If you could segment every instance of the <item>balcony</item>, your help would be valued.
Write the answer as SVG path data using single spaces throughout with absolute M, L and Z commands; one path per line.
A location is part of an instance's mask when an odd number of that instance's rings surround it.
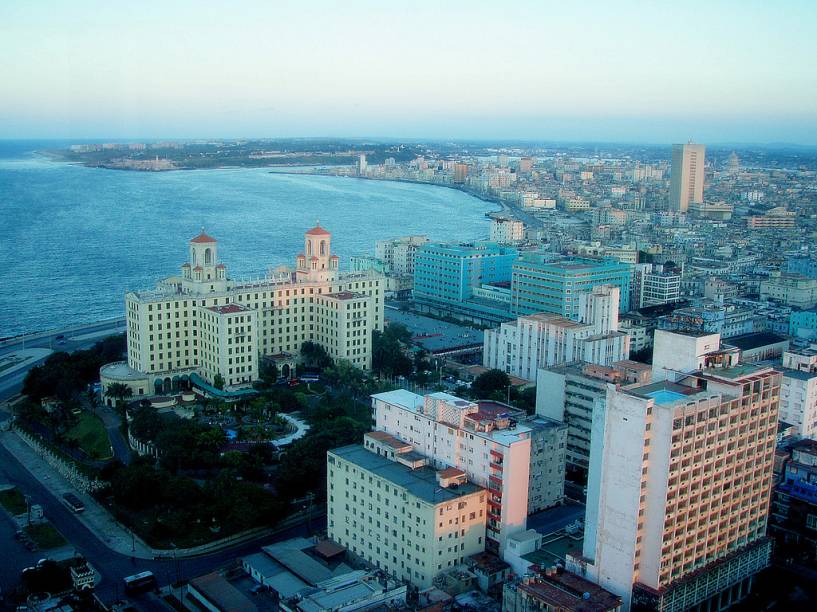
M 489 484 L 492 483 L 499 486 L 501 488 L 503 484 L 503 479 L 498 476 L 492 474 L 490 475 L 489 476 Z

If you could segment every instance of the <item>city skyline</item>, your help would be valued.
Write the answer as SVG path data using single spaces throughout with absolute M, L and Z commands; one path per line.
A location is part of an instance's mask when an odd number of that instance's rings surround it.
M 318 2 L 307 9 L 288 3 L 269 6 L 251 1 L 232 13 L 213 5 L 148 3 L 138 11 L 94 2 L 35 5 L 8 2 L 0 11 L 3 85 L 0 138 L 150 138 L 330 136 L 350 135 L 416 138 L 544 139 L 562 141 L 637 142 L 778 142 L 817 145 L 817 114 L 813 109 L 817 86 L 807 63 L 816 45 L 807 37 L 817 23 L 817 16 L 807 3 L 792 1 L 774 7 L 759 3 L 688 3 L 681 7 L 591 3 L 580 8 L 521 3 L 513 14 L 487 4 L 387 7 L 367 2 L 350 3 L 341 15 Z

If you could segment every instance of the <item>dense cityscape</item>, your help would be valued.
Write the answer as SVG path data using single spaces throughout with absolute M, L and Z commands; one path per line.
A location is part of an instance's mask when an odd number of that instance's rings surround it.
M 345 144 L 326 146 L 326 156 L 343 147 L 347 163 L 302 164 L 315 147 L 287 148 L 285 172 L 374 180 L 423 182 L 458 189 L 499 205 L 482 240 L 437 243 L 422 235 L 373 237 L 371 253 L 337 254 L 332 247 L 331 220 L 305 229 L 301 253 L 255 279 L 232 280 L 212 227 L 179 246 L 180 272 L 124 296 L 124 336 L 109 336 L 103 321 L 88 334 L 50 332 L 3 339 L 4 379 L 17 372 L 21 384 L 5 386 L 4 454 L 30 473 L 17 482 L 12 468 L 0 500 L 18 526 L 13 546 L 29 547 L 41 561 L 26 569 L 24 554 L 11 554 L 21 582 L 6 593 L 9 601 L 47 596 L 71 607 L 252 609 L 447 608 L 610 610 L 758 609 L 775 601 L 791 610 L 814 595 L 805 579 L 815 571 L 817 391 L 817 262 L 812 247 L 817 176 L 807 151 L 755 152 L 710 155 L 702 143 L 640 148 L 479 145 Z M 151 145 L 85 144 L 62 150 L 77 161 L 101 152 L 132 160 L 148 153 Z M 73 541 L 77 520 L 124 562 L 109 564 L 82 535 Z M 257 141 L 232 159 L 263 158 L 273 167 L 274 143 Z M 203 144 L 174 143 L 180 157 Z
M 817 10 L 810 0 L 646 2 L 631 0 L 464 2 L 197 2 L 193 0 L 0 2 L 0 515 L 0 612 L 812 612 L 817 601 L 817 111 Z

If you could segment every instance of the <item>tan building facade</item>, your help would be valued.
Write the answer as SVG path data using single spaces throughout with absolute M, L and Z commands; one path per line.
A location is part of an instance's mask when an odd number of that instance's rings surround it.
M 228 280 L 225 264 L 219 262 L 217 241 L 203 232 L 189 242 L 188 260 L 181 266 L 181 275 L 163 279 L 154 290 L 126 293 L 126 314 L 129 370 L 149 377 L 154 383 L 144 394 L 175 389 L 175 378 L 197 374 L 211 384 L 219 374 L 229 390 L 248 386 L 258 378 L 259 357 L 284 353 L 297 354 L 304 342 L 311 341 L 323 346 L 332 358 L 345 359 L 361 369 L 371 368 L 371 332 L 383 329 L 383 277 L 377 273 L 339 274 L 339 258 L 331 253 L 331 234 L 319 226 L 306 232 L 303 252 L 296 257 L 296 269 L 277 271 L 257 280 L 245 282 Z
M 443 570 L 463 564 L 469 556 L 483 551 L 485 546 L 486 503 L 487 491 L 469 482 L 464 472 L 453 468 L 435 470 L 427 465 L 425 458 L 411 450 L 411 446 L 381 432 L 373 432 L 364 436 L 364 445 L 351 445 L 327 452 L 327 525 L 329 537 L 358 556 L 398 579 L 405 580 L 422 589 L 432 586 L 434 577 Z
M 705 145 L 688 143 L 690 144 L 674 144 L 672 148 L 672 166 L 670 186 L 670 210 L 680 212 L 687 212 L 690 203 L 703 204 L 705 151 Z

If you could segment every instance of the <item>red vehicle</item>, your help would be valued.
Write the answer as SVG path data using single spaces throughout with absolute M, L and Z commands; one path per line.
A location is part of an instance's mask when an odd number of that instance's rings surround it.
M 295 379 L 291 379 L 288 383 L 289 387 L 293 387 L 298 386 L 298 385 L 300 382 L 296 377 Z

